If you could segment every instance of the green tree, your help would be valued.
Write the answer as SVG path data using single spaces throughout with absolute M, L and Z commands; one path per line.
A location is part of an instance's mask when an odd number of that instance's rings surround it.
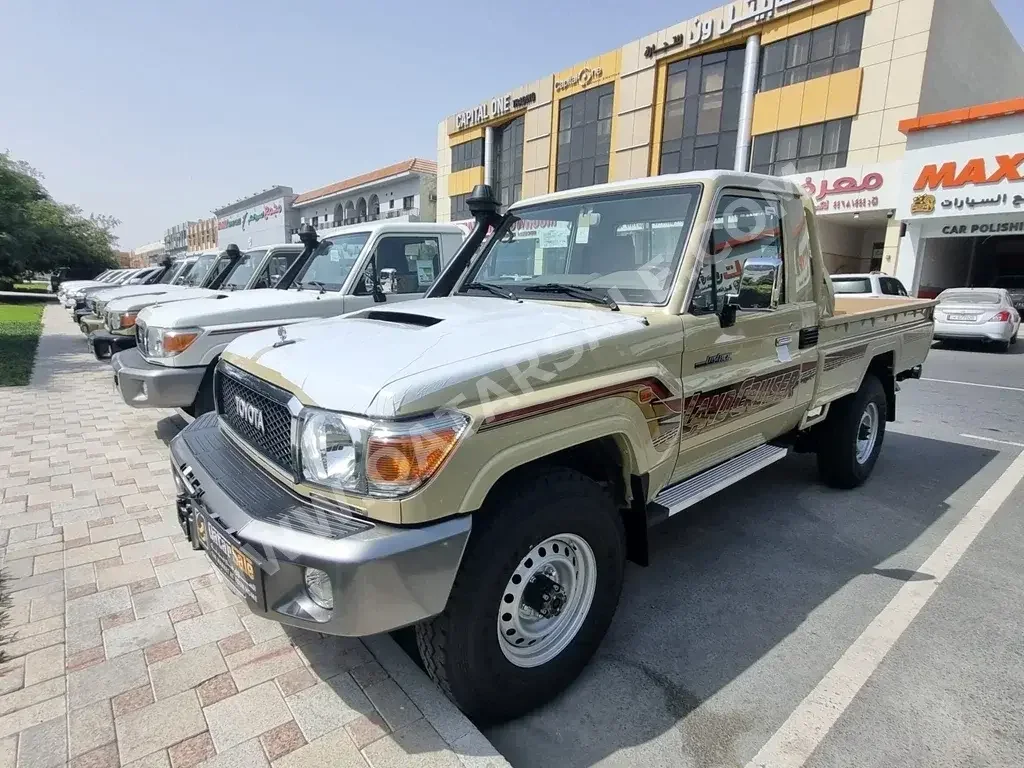
M 12 159 L 7 153 L 0 153 L 0 284 L 11 283 L 32 272 L 50 272 L 62 267 L 102 269 L 117 266 L 114 250 L 117 241 L 112 231 L 120 222 L 112 217 L 99 215 L 85 217 L 77 206 L 58 203 L 52 199 L 41 183 L 42 175 L 25 162 Z

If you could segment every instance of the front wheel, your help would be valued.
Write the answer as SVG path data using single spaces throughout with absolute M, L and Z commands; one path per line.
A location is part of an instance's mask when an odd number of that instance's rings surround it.
M 552 468 L 528 478 L 523 476 L 498 488 L 474 519 L 474 528 L 444 613 L 417 626 L 417 644 L 427 672 L 461 709 L 480 723 L 499 722 L 517 717 L 551 700 L 575 679 L 597 649 L 611 621 L 621 592 L 625 561 L 625 538 L 621 519 L 611 496 L 596 482 L 572 469 Z
M 819 473 L 825 483 L 833 487 L 847 489 L 855 488 L 865 482 L 870 475 L 880 453 L 885 433 L 887 406 L 885 391 L 881 382 L 875 375 L 868 373 L 857 392 L 834 403 L 822 428 L 818 450 L 818 463 Z

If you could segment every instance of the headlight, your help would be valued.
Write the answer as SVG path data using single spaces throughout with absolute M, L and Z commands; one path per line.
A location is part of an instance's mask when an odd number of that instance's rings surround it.
M 306 409 L 300 432 L 300 453 L 303 477 L 310 482 L 346 491 L 388 498 L 406 495 L 421 486 L 436 473 L 453 450 L 468 424 L 468 418 L 461 413 L 443 412 L 425 418 L 400 422 L 380 422 L 316 409 Z
M 138 311 L 121 312 L 111 311 L 106 315 L 106 324 L 109 330 L 116 331 L 129 329 L 135 327 Z
M 201 328 L 168 329 L 153 326 L 146 328 L 148 357 L 170 358 L 186 350 L 201 334 Z

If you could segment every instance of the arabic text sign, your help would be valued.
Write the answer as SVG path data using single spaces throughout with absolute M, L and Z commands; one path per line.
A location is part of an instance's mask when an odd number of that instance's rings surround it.
M 907 151 L 905 158 L 903 182 L 900 194 L 899 213 L 902 218 L 919 219 L 1001 214 L 1024 214 L 1024 150 L 1024 134 L 1011 134 Z
M 682 31 L 656 43 L 648 45 L 644 51 L 644 56 L 650 60 L 666 52 L 688 48 L 710 42 L 740 29 L 755 26 L 803 7 L 810 7 L 821 0 L 735 0 L 728 5 L 685 23 Z
M 792 174 L 786 178 L 802 186 L 811 198 L 819 214 L 858 212 L 894 209 L 897 202 L 896 180 L 899 174 L 899 166 L 895 163 L 876 163 L 817 172 Z

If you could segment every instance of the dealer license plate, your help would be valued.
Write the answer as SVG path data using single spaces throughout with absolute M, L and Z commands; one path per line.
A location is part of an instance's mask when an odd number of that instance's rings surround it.
M 230 585 L 244 598 L 263 609 L 264 606 L 263 572 L 255 558 L 244 552 L 234 543 L 221 526 L 216 523 L 205 511 L 197 510 L 195 514 L 195 535 L 199 544 L 206 552 L 209 558 L 228 580 Z
M 951 322 L 973 322 L 977 319 L 977 315 L 955 314 L 947 315 L 947 320 Z

